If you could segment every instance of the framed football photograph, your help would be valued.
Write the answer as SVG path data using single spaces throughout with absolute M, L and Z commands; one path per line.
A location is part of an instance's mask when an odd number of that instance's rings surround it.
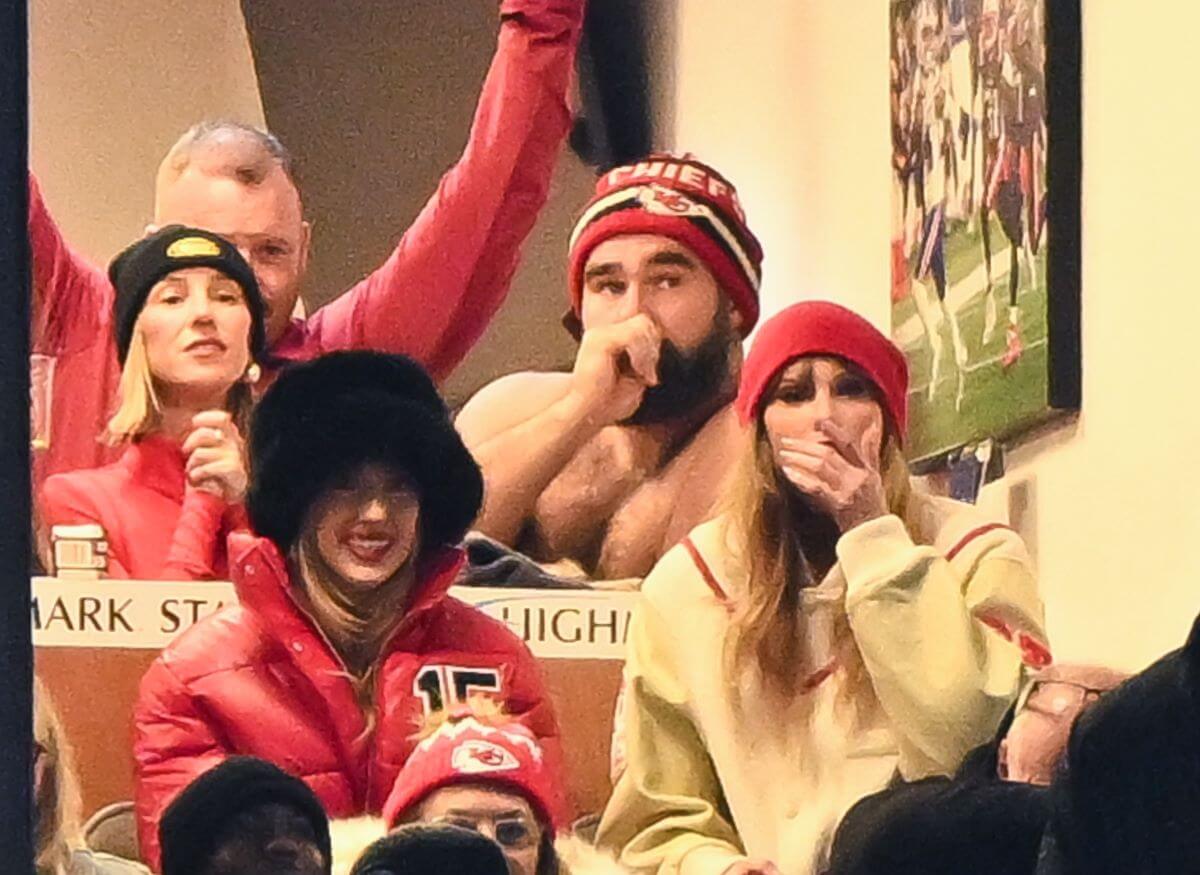
M 892 332 L 911 364 L 909 456 L 916 461 L 934 460 L 965 444 L 989 438 L 1008 439 L 1080 404 L 1080 17 L 1078 0 L 892 0 L 890 7 L 890 102 L 892 142 Z

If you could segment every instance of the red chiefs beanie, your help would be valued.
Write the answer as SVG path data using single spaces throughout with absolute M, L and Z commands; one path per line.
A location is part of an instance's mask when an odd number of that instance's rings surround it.
M 406 761 L 383 808 L 383 815 L 389 829 L 394 828 L 409 810 L 437 789 L 456 784 L 482 784 L 517 793 L 528 801 L 542 821 L 556 832 L 567 825 L 566 805 L 556 776 L 548 766 L 538 740 L 527 727 L 512 720 L 493 727 L 464 712 L 461 716 L 452 716 L 433 734 L 419 743 Z
M 908 366 L 903 353 L 893 342 L 862 317 L 839 305 L 824 301 L 807 301 L 788 307 L 768 320 L 761 328 L 744 363 L 736 406 L 742 422 L 749 425 L 761 412 L 763 396 L 775 376 L 797 358 L 810 355 L 834 356 L 853 363 L 869 377 L 881 393 L 886 410 L 901 442 L 905 438 L 907 427 Z
M 716 171 L 689 154 L 678 156 L 657 152 L 636 163 L 616 167 L 598 179 L 595 194 L 576 223 L 570 239 L 569 282 L 572 309 L 576 317 L 580 315 L 584 266 L 594 247 L 617 235 L 650 234 L 671 238 L 691 249 L 705 264 L 742 317 L 741 333 L 745 337 L 758 319 L 763 254 L 761 246 L 749 228 L 734 187 Z

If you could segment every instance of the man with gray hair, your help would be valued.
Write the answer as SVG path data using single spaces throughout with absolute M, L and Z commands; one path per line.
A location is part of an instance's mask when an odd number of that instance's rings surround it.
M 499 45 L 483 87 L 466 149 L 382 266 L 307 320 L 293 317 L 308 262 L 311 233 L 287 151 L 273 135 L 245 124 L 205 121 L 190 128 L 169 151 L 157 173 L 154 220 L 149 229 L 179 223 L 219 233 L 235 244 L 253 268 L 265 301 L 269 360 L 259 363 L 269 379 L 276 366 L 340 349 L 367 348 L 411 355 L 437 378 L 444 378 L 473 346 L 505 298 L 524 241 L 547 197 L 554 164 L 571 119 L 566 100 L 586 0 L 501 0 Z M 29 226 L 34 286 L 33 353 L 54 362 L 48 439 L 35 460 L 35 492 L 48 474 L 104 464 L 112 452 L 100 440 L 120 374 L 112 337 L 113 288 L 107 277 L 72 250 L 60 234 L 31 175 Z

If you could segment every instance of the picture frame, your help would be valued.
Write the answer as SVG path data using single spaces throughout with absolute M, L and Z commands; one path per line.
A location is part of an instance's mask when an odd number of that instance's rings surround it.
M 1082 366 L 1080 335 L 1080 221 L 1081 143 L 1080 10 L 1078 0 L 891 0 L 889 11 L 892 156 L 892 334 L 911 365 L 909 455 L 918 468 L 936 465 L 958 448 L 987 439 L 1010 440 L 1054 417 L 1080 409 Z

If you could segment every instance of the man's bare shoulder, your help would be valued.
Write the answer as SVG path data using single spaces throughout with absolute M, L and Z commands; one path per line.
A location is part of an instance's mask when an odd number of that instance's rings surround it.
M 528 420 L 565 396 L 571 386 L 571 374 L 566 372 L 549 372 L 527 371 L 504 376 L 484 386 L 466 402 L 455 419 L 455 425 L 467 447 L 476 447 L 493 437 Z

